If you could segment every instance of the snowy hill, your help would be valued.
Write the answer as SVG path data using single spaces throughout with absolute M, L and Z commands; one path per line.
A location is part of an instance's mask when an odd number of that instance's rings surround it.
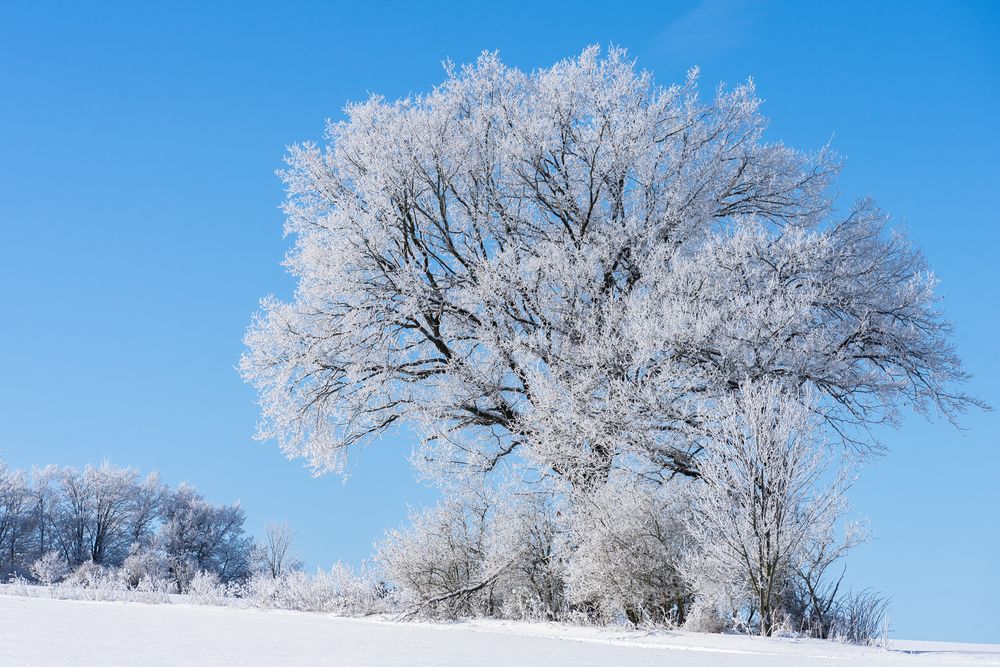
M 103 664 L 136 664 L 261 665 L 294 664 L 379 665 L 385 664 L 442 665 L 743 665 L 1000 665 L 1000 645 L 984 645 L 897 641 L 887 650 L 849 646 L 819 641 L 669 632 L 659 633 L 527 623 L 471 622 L 450 624 L 400 623 L 385 620 L 344 618 L 316 614 L 173 604 L 156 605 L 41 599 L 0 595 L 0 665 Z

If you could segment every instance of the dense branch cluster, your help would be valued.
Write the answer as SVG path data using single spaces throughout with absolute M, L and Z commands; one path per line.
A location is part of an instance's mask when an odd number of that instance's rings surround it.
M 545 485 L 516 483 L 499 489 L 477 488 L 448 496 L 438 507 L 413 514 L 409 528 L 389 531 L 376 556 L 387 578 L 399 587 L 401 604 L 412 614 L 542 619 L 590 622 L 681 625 L 697 630 L 752 629 L 768 635 L 778 629 L 869 642 L 884 636 L 885 601 L 875 594 L 840 591 L 840 580 L 829 578 L 835 563 L 867 536 L 863 524 L 843 523 L 850 469 L 837 464 L 833 450 L 816 440 L 819 415 L 797 401 L 790 401 L 779 382 L 750 383 L 720 404 L 727 417 L 719 421 L 699 460 L 699 479 L 675 478 L 659 485 L 616 471 L 606 483 L 587 492 L 554 493 Z
M 954 416 L 969 400 L 952 386 L 965 378 L 934 303 L 934 281 L 918 252 L 886 226 L 886 217 L 868 200 L 838 214 L 830 192 L 840 164 L 827 148 L 811 156 L 762 139 L 765 126 L 751 83 L 700 100 L 694 74 L 682 85 L 658 88 L 648 73 L 637 73 L 622 51 L 589 49 L 579 57 L 529 75 L 504 66 L 493 53 L 449 75 L 445 83 L 426 96 L 390 103 L 378 97 L 347 107 L 347 120 L 328 125 L 329 146 L 297 145 L 288 156 L 287 231 L 296 241 L 287 263 L 300 285 L 291 303 L 268 299 L 247 338 L 242 372 L 261 392 L 262 435 L 277 438 L 289 455 L 306 457 L 319 471 L 338 469 L 348 447 L 373 441 L 400 421 L 420 425 L 426 437 L 425 459 L 489 472 L 514 452 L 576 485 L 603 475 L 620 460 L 634 458 L 651 469 L 696 474 L 694 459 L 706 403 L 737 389 L 746 378 L 774 377 L 795 391 L 809 387 L 821 394 L 823 414 L 845 437 L 856 438 L 851 427 L 895 418 L 901 401 Z

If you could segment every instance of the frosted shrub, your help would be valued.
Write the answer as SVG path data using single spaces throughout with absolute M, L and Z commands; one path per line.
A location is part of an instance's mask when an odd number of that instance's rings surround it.
M 3 591 L 6 594 L 28 597 L 42 597 L 41 592 L 48 592 L 47 587 L 41 587 L 33 584 L 21 575 L 13 574 L 7 581 Z
M 842 607 L 843 597 L 840 592 L 844 571 L 835 579 L 827 576 L 835 564 L 855 546 L 867 540 L 869 535 L 868 525 L 862 522 L 848 522 L 842 538 L 838 539 L 832 530 L 819 532 L 810 542 L 805 557 L 800 559 L 794 584 L 786 592 L 784 604 L 786 612 L 797 629 L 813 637 L 826 639 L 832 636 Z
M 193 603 L 205 605 L 225 605 L 227 600 L 227 587 L 219 581 L 219 577 L 215 573 L 201 570 L 193 576 L 188 586 L 187 593 Z
M 507 497 L 506 501 L 499 505 L 489 545 L 489 556 L 494 563 L 505 564 L 505 571 L 491 591 L 500 599 L 497 615 L 507 618 L 526 620 L 558 620 L 567 613 L 565 576 L 567 545 L 565 531 L 556 518 L 560 516 L 555 498 L 547 492 L 530 491 Z
M 404 530 L 389 530 L 378 548 L 376 560 L 388 579 L 399 587 L 400 602 L 410 615 L 445 616 L 489 616 L 555 619 L 565 608 L 560 531 L 553 519 L 557 512 L 549 494 L 508 489 L 501 492 L 489 489 L 463 492 L 459 497 L 449 497 L 433 508 L 411 515 L 412 525 Z
M 278 593 L 279 582 L 276 578 L 266 574 L 258 572 L 253 574 L 247 581 L 242 589 L 241 595 L 247 603 L 253 606 L 268 608 L 273 607 Z
M 133 544 L 119 571 L 119 575 L 129 588 L 136 589 L 141 587 L 154 590 L 166 590 L 168 583 L 169 573 L 166 558 L 160 551 L 150 548 L 146 548 Z
M 690 592 L 677 570 L 685 532 L 675 486 L 647 487 L 636 485 L 609 484 L 580 502 L 572 522 L 574 540 L 578 543 L 569 564 L 567 575 L 568 597 L 573 604 L 607 621 L 622 613 L 631 624 L 675 624 L 683 621 Z
M 84 589 L 93 589 L 100 588 L 102 584 L 108 580 L 106 568 L 91 561 L 85 561 L 76 568 L 65 578 L 64 583 L 68 587 Z
M 704 594 L 694 599 L 689 609 L 683 626 L 685 630 L 706 633 L 719 633 L 727 629 L 727 621 L 724 615 L 720 612 L 719 604 Z
M 314 578 L 303 572 L 291 572 L 273 579 L 274 583 L 274 593 L 269 605 L 278 608 L 305 611 L 322 612 L 331 611 L 338 592 L 330 583 L 322 571 L 318 571 Z
M 338 562 L 328 571 L 318 571 L 315 578 L 317 582 L 327 594 L 327 611 L 343 614 L 369 614 L 390 609 L 390 601 L 387 597 L 384 585 L 376 579 L 373 573 L 364 566 L 357 574 L 349 566 Z
M 557 598 L 556 604 L 539 596 L 536 588 L 513 587 L 502 598 L 499 607 L 499 616 L 506 619 L 539 622 L 557 620 L 567 620 L 569 611 L 568 607 L 563 607 L 561 598 Z M 560 588 L 563 583 L 559 581 Z
M 257 607 L 316 612 L 326 612 L 347 615 L 359 615 L 388 610 L 386 598 L 382 589 L 371 574 L 364 569 L 357 575 L 346 565 L 339 562 L 328 571 L 318 570 L 313 576 L 301 571 L 291 571 L 276 577 L 264 572 L 255 573 L 242 591 L 247 603 Z
M 168 602 L 171 588 L 171 584 L 168 579 L 143 576 L 134 589 L 135 599 L 147 602 Z
M 414 611 L 434 616 L 477 615 L 483 606 L 484 592 L 499 574 L 485 571 L 485 536 L 492 520 L 493 506 L 487 497 L 480 496 L 475 499 L 462 500 L 446 499 L 436 507 L 410 515 L 412 525 L 407 529 L 387 531 L 386 537 L 379 545 L 376 558 L 390 580 L 400 587 L 402 602 Z
M 833 638 L 843 642 L 871 646 L 886 646 L 888 639 L 889 623 L 888 618 L 889 600 L 876 592 L 866 590 L 858 593 L 847 593 L 839 603 L 833 629 Z
M 31 564 L 30 569 L 33 577 L 40 583 L 46 586 L 49 586 L 63 578 L 69 570 L 69 565 L 61 555 L 54 551 L 50 551 Z

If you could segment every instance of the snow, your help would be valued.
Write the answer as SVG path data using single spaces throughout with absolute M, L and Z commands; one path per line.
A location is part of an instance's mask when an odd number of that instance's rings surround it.
M 619 629 L 578 627 L 546 623 L 479 621 L 455 623 L 401 623 L 383 619 L 359 619 L 307 613 L 190 605 L 181 603 L 155 605 L 32 598 L 0 595 L 0 665 L 230 664 L 445 665 L 654 665 L 760 666 L 767 665 L 1000 665 L 1000 645 L 897 641 L 887 650 L 851 646 L 822 641 L 670 632 L 651 633 Z

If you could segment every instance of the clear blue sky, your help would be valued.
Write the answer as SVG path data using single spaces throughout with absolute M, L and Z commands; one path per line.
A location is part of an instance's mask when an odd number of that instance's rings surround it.
M 664 84 L 680 80 L 691 65 L 701 65 L 706 93 L 719 81 L 739 82 L 753 75 L 772 123 L 770 137 L 810 150 L 829 140 L 849 159 L 841 184 L 844 197 L 874 194 L 921 245 L 941 279 L 945 306 L 978 395 L 1000 407 L 997 353 L 1000 216 L 997 203 L 1000 150 L 1000 3 L 816 3 L 740 2 L 608 3 L 459 3 L 431 7 L 429 3 L 158 3 L 20 2 L 0 2 L 0 456 L 15 466 L 111 461 L 161 471 L 168 482 L 191 481 L 216 502 L 242 501 L 255 531 L 268 519 L 285 519 L 300 529 L 300 548 L 310 564 L 362 560 L 385 527 L 403 522 L 408 504 L 427 502 L 433 495 L 416 484 L 405 459 L 413 442 L 397 438 L 360 453 L 346 485 L 338 477 L 311 478 L 298 462 L 286 462 L 274 445 L 251 440 L 256 416 L 253 393 L 235 373 L 243 332 L 261 295 L 288 295 L 293 284 L 278 264 L 288 244 L 281 236 L 281 185 L 274 175 L 288 143 L 320 138 L 325 117 L 338 117 L 345 102 L 378 92 L 390 98 L 426 90 L 442 79 L 441 59 L 468 62 L 484 49 L 499 49 L 507 62 L 530 70 L 576 53 L 589 43 L 622 44 Z M 967 433 L 910 415 L 901 429 L 882 433 L 892 451 L 868 469 L 853 492 L 856 512 L 869 517 L 879 537 L 849 558 L 848 581 L 855 587 L 874 586 L 892 595 L 896 637 L 1000 642 L 1000 416 L 978 413 L 966 418 Z

